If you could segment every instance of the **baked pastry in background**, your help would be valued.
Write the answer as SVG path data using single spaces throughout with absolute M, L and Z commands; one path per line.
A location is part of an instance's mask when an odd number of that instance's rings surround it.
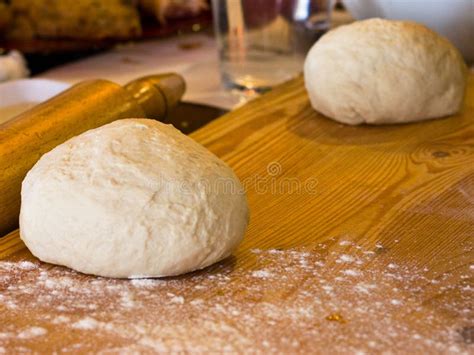
M 108 38 L 121 39 L 135 38 L 141 34 L 141 27 L 139 13 L 132 0 L 109 0 L 105 1 L 99 0 L 11 0 L 8 5 L 3 2 L 3 8 L 9 12 L 11 17 L 5 30 L 5 38 L 16 39 L 24 39 L 41 38 L 46 39 L 55 38 L 86 39 L 104 39 Z M 2 21 L 0 15 L 0 31 Z
M 175 19 L 195 16 L 209 9 L 208 0 L 8 0 L 0 0 L 0 37 L 10 40 L 55 39 L 92 40 L 114 39 L 119 40 L 139 37 L 142 33 L 141 16 L 150 18 L 161 24 L 165 24 L 167 19 Z
M 11 20 L 11 11 L 9 7 L 6 3 L 6 2 L 0 0 L 0 32 L 5 30 L 10 22 Z

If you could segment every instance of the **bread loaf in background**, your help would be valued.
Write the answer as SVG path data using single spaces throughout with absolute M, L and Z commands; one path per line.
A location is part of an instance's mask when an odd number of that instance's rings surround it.
M 9 0 L 0 0 L 0 37 L 13 40 L 50 39 L 92 40 L 113 39 L 128 39 L 140 36 L 142 32 L 141 18 L 146 17 L 164 25 L 167 19 L 172 19 L 195 16 L 204 11 L 209 9 L 209 2 L 205 0 Z
M 11 11 L 8 5 L 4 2 L 0 1 L 0 32 L 5 30 L 9 24 L 11 20 Z
M 99 0 L 10 0 L 9 7 L 12 17 L 5 33 L 6 38 L 22 39 L 37 38 L 63 38 L 86 39 L 122 38 L 132 38 L 141 34 L 141 25 L 138 11 L 131 0 L 109 0 L 105 1 Z

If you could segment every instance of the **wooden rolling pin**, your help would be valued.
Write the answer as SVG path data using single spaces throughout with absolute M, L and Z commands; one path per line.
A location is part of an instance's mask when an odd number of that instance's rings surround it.
M 165 117 L 169 109 L 176 105 L 186 90 L 184 80 L 179 75 L 170 73 L 145 77 L 133 81 L 123 87 L 115 83 L 104 80 L 87 81 L 78 84 L 49 100 L 0 125 L 0 238 L 18 227 L 20 204 L 21 183 L 27 173 L 43 154 L 72 137 L 88 130 L 122 118 L 138 118 L 143 117 L 161 119 Z

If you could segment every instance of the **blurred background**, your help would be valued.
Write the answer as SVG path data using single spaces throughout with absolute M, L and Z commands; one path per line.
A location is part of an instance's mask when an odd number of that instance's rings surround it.
M 166 72 L 176 72 L 183 76 L 188 86 L 183 101 L 196 105 L 192 110 L 199 110 L 199 117 L 213 117 L 238 106 L 279 84 L 296 76 L 301 72 L 305 56 L 310 47 L 329 29 L 357 20 L 374 17 L 413 20 L 423 23 L 450 39 L 459 49 L 468 63 L 474 62 L 474 0 L 209 0 L 0 0 L 0 82 L 9 82 L 28 77 L 35 78 L 26 82 L 20 81 L 13 85 L 0 84 L 0 107 L 29 102 L 30 106 L 42 101 L 75 83 L 92 78 L 103 78 L 122 84 L 141 76 Z M 181 128 L 194 127 L 195 123 L 185 122 Z
M 56 65 L 80 58 L 127 42 L 167 36 L 205 29 L 211 25 L 210 4 L 205 0 L 87 0 L 0 0 L 0 47 L 5 51 L 16 49 L 25 54 L 31 74 L 37 74 Z

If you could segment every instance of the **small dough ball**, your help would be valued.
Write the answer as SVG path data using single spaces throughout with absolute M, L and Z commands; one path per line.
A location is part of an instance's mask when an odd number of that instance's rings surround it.
M 86 132 L 63 143 L 41 157 L 23 180 L 20 220 L 20 235 L 30 251 L 42 261 L 67 266 L 80 272 L 108 277 L 129 278 L 156 277 L 176 275 L 203 268 L 229 256 L 242 240 L 248 221 L 248 206 L 243 188 L 233 171 L 223 162 L 206 149 L 171 126 L 147 119 L 123 119 Z
M 375 124 L 411 122 L 446 116 L 457 112 L 462 105 L 467 79 L 467 68 L 458 50 L 448 41 L 423 25 L 411 22 L 371 19 L 343 26 L 329 32 L 313 45 L 306 58 L 304 69 L 305 83 L 313 108 L 336 121 L 352 125 L 364 123 Z

